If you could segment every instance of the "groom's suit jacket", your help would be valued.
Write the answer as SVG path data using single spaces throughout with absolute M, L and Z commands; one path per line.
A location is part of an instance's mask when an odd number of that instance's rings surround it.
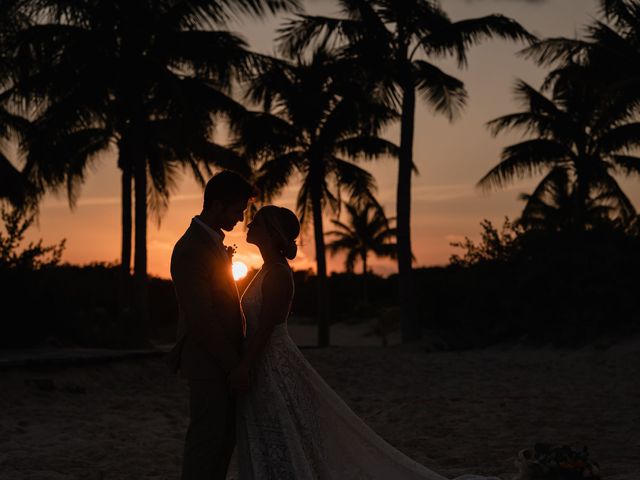
M 241 308 L 237 288 L 232 275 L 231 260 L 222 247 L 221 239 L 218 244 L 206 230 L 194 220 L 183 236 L 179 239 L 174 248 L 171 259 L 171 274 L 179 308 L 177 343 L 169 355 L 168 362 L 172 369 L 191 379 L 217 378 L 228 373 L 238 362 L 245 329 L 244 317 Z

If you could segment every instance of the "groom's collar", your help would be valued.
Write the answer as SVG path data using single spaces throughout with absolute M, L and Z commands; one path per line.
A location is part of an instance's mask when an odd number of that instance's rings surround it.
M 199 225 L 217 242 L 222 243 L 225 237 L 224 233 L 219 229 L 214 229 L 201 220 L 198 216 L 194 216 L 193 221 Z

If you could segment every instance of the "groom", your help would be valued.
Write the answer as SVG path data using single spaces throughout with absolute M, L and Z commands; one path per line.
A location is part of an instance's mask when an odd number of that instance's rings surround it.
M 229 231 L 242 219 L 249 200 L 253 195 L 253 187 L 240 176 L 229 171 L 223 171 L 210 179 L 205 188 L 202 214 L 194 217 L 188 229 L 175 245 L 171 259 L 171 273 L 179 307 L 177 343 L 168 357 L 169 365 L 188 379 L 190 394 L 189 402 L 190 422 L 186 436 L 182 475 L 182 480 L 224 480 L 235 442 L 235 402 L 228 380 L 229 373 L 237 365 L 245 329 L 244 319 L 231 269 L 231 259 L 222 243 L 224 236 L 222 230 Z

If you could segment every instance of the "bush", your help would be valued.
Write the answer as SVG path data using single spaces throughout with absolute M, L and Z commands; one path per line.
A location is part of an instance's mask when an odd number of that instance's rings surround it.
M 0 214 L 4 227 L 4 232 L 0 231 L 0 289 L 3 293 L 2 322 L 3 334 L 0 346 L 30 344 L 33 338 L 39 339 L 49 333 L 48 316 L 51 303 L 51 292 L 43 288 L 43 279 L 46 273 L 58 265 L 65 246 L 64 239 L 59 245 L 43 246 L 42 241 L 32 242 L 22 248 L 25 233 L 34 221 L 34 214 L 18 209 L 8 211 L 1 207 Z
M 548 344 L 572 346 L 611 341 L 636 333 L 640 324 L 640 305 L 637 301 L 637 276 L 640 269 L 640 241 L 637 236 L 613 229 L 604 229 L 569 233 L 532 231 L 526 232 L 507 221 L 499 232 L 488 222 L 483 223 L 484 233 L 479 245 L 467 240 L 459 245 L 467 252 L 454 258 L 450 266 L 415 269 L 414 273 L 423 328 L 431 334 L 435 333 L 453 350 L 517 341 L 537 345 Z M 128 343 L 131 320 L 118 314 L 118 265 L 94 264 L 85 266 L 59 265 L 64 243 L 46 248 L 40 241 L 20 251 L 19 246 L 30 219 L 3 212 L 7 233 L 0 235 L 0 288 L 3 293 L 1 346 L 8 347 L 38 345 L 51 336 L 62 343 L 84 346 L 122 346 Z M 377 319 L 384 332 L 397 327 L 397 274 L 386 278 L 368 273 L 368 302 L 364 302 L 361 275 L 345 273 L 329 276 L 330 310 L 333 321 L 355 321 Z M 149 278 L 150 321 L 146 331 L 153 339 L 168 343 L 175 339 L 178 310 L 171 280 Z M 292 310 L 294 316 L 312 318 L 316 313 L 316 277 L 309 271 L 295 271 L 294 278 L 296 290 Z M 241 293 L 256 272 L 252 271 L 237 287 Z
M 636 301 L 636 279 L 640 264 L 640 240 L 619 230 L 609 228 L 568 232 L 523 231 L 511 228 L 509 222 L 499 233 L 486 221 L 481 245 L 468 241 L 458 245 L 467 249 L 466 255 L 454 257 L 450 267 L 435 269 L 423 269 L 416 271 L 425 327 L 438 330 L 455 349 L 516 340 L 537 345 L 579 346 L 589 343 L 609 342 L 637 332 L 640 318 L 640 306 Z
M 62 265 L 35 270 L 12 269 L 0 272 L 0 287 L 6 294 L 2 318 L 4 335 L 0 339 L 0 347 L 20 347 L 37 345 L 52 337 L 59 343 L 88 347 L 113 347 L 124 346 L 129 343 L 130 330 L 129 319 L 118 314 L 118 294 L 119 266 L 107 264 L 91 264 L 84 266 Z M 171 281 L 155 278 L 149 278 L 150 320 L 147 331 L 151 337 L 161 337 L 165 341 L 174 340 L 177 316 L 177 307 Z

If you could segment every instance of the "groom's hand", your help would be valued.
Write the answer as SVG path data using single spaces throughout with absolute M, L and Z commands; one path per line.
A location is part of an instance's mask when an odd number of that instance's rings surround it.
M 247 393 L 250 388 L 250 376 L 249 369 L 242 365 L 239 365 L 232 370 L 229 375 L 228 380 L 230 387 L 238 393 L 242 394 Z

